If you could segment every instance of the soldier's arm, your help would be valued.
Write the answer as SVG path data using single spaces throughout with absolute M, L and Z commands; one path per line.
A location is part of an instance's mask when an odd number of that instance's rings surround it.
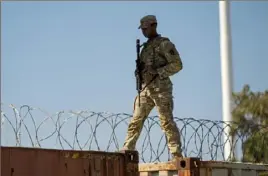
M 173 75 L 181 70 L 182 70 L 183 66 L 180 55 L 175 46 L 171 41 L 165 41 L 161 43 L 160 47 L 160 51 L 162 55 L 166 58 L 168 63 L 164 66 L 160 68 L 157 69 L 158 75 L 159 73 L 160 78 L 165 78 Z

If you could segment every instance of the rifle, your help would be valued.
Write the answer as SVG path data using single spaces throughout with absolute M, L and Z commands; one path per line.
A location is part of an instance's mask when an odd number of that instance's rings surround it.
M 136 63 L 136 72 L 135 70 L 136 74 L 135 72 L 136 80 L 136 90 L 138 91 L 139 105 L 140 107 L 140 93 L 142 89 L 142 76 L 141 72 L 142 72 L 140 56 L 140 41 L 138 38 L 136 41 L 136 50 L 137 54 Z

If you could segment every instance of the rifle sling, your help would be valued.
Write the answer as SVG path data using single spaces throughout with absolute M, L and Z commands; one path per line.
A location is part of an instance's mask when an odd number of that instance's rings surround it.
M 147 86 L 149 86 L 149 84 L 150 84 L 157 78 L 158 74 L 156 74 L 151 80 L 148 84 L 146 84 L 144 88 L 140 90 L 140 92 L 144 91 Z

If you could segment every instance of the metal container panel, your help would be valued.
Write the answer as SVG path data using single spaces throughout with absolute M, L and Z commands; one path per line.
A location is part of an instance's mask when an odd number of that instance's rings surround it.
M 1 160 L 1 176 L 139 176 L 138 167 L 138 161 L 139 163 L 138 153 L 135 151 L 127 151 L 122 153 L 116 152 L 87 151 L 58 150 L 43 149 L 31 148 L 9 147 L 1 147 L 1 153 L 2 151 Z
M 172 162 L 150 163 L 143 163 L 139 164 L 140 176 L 197 176 L 262 176 L 261 173 L 268 171 L 268 165 L 263 164 L 245 163 L 231 162 L 209 161 L 201 161 L 197 158 L 185 158 Z
M 255 170 L 251 170 L 235 169 L 226 169 L 228 168 L 224 169 L 225 168 L 219 169 L 216 168 L 212 169 L 208 169 L 202 168 L 201 167 L 200 176 L 257 176 L 259 175 L 257 171 Z
M 257 176 L 262 172 L 268 170 L 268 165 L 263 164 L 251 163 L 228 162 L 224 162 L 216 161 L 218 162 L 212 161 L 203 161 L 201 164 L 201 168 L 199 169 L 203 170 L 201 175 L 210 176 L 253 176 Z

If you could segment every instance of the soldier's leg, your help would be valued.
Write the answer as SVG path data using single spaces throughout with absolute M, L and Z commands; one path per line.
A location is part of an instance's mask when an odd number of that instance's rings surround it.
M 128 127 L 127 134 L 123 147 L 123 150 L 135 150 L 136 144 L 142 130 L 144 122 L 155 105 L 153 100 L 148 96 L 144 93 L 141 93 L 140 98 L 140 107 L 139 104 L 139 100 L 138 95 L 136 98 L 134 104 L 134 109 L 133 116 L 130 122 Z
M 160 92 L 152 96 L 153 99 L 156 105 L 157 111 L 158 111 L 161 125 L 161 127 L 167 137 L 168 147 L 174 158 L 175 157 L 182 157 L 181 144 L 180 135 L 179 130 L 173 118 L 173 98 L 171 90 L 166 92 Z

